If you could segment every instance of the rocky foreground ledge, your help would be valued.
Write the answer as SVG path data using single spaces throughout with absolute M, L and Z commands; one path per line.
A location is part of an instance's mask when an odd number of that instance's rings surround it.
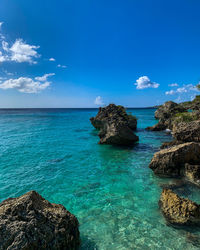
M 78 248 L 80 244 L 80 239 L 78 226 L 79 226 L 78 220 L 75 216 L 65 209 L 65 207 L 59 204 L 54 204 L 47 201 L 35 191 L 31 191 L 17 198 L 10 198 L 0 203 L 0 249 L 19 249 L 26 250 L 45 249 L 64 250 L 62 249 L 74 250 Z
M 188 199 L 182 198 L 180 197 L 170 189 L 163 189 L 159 202 L 159 205 L 164 216 L 168 222 L 174 225 L 183 226 L 189 226 L 193 225 L 198 226 L 200 225 L 200 205 Z
M 133 132 L 137 127 L 137 121 L 136 117 L 127 114 L 125 108 L 122 106 L 118 106 L 114 104 L 111 104 L 106 107 L 102 108 L 99 108 L 99 111 L 96 117 L 89 118 L 92 124 L 96 129 L 100 130 L 98 136 L 99 134 L 100 139 L 99 143 L 102 144 L 124 145 L 131 145 L 138 141 L 140 139 Z

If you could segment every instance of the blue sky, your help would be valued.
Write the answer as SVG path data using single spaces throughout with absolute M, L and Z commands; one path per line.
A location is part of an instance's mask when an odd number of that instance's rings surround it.
M 1 0 L 0 13 L 0 107 L 19 108 L 28 107 L 96 107 L 100 105 L 111 103 L 121 104 L 130 107 L 142 107 L 160 104 L 167 100 L 182 101 L 192 99 L 199 92 L 194 88 L 200 79 L 200 17 L 199 13 L 200 7 L 200 1 L 196 0 L 168 1 L 152 0 L 119 0 L 62 0 L 58 1 L 52 0 Z

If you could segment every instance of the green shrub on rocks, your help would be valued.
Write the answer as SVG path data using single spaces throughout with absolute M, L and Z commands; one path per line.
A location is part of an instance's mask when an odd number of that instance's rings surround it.
M 175 114 L 175 116 L 173 118 L 174 122 L 180 123 L 181 122 L 189 122 L 197 120 L 198 118 L 197 114 L 194 112 L 182 112 L 184 113 L 179 113 Z

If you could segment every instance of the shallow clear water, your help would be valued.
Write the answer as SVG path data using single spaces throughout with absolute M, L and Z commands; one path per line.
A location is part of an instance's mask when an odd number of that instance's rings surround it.
M 164 132 L 147 132 L 143 128 L 155 124 L 154 109 L 134 109 L 128 110 L 138 117 L 138 134 L 140 139 L 139 143 L 132 148 L 115 147 L 108 145 L 99 145 L 97 133 L 90 124 L 89 118 L 98 112 L 93 109 L 78 110 L 68 109 L 60 109 L 56 110 L 0 110 L 0 201 L 10 197 L 16 197 L 30 190 L 36 190 L 51 202 L 61 203 L 71 212 L 76 215 L 80 223 L 80 229 L 82 241 L 82 249 L 188 249 L 198 249 L 199 238 L 194 238 L 199 234 L 196 230 L 192 232 L 181 229 L 176 229 L 167 225 L 158 208 L 158 201 L 163 185 L 176 181 L 169 179 L 163 179 L 156 177 L 148 167 L 150 161 L 154 153 L 158 150 L 161 143 L 172 138 Z M 176 190 L 183 196 L 187 196 L 200 203 L 199 190 L 195 187 L 187 185 Z

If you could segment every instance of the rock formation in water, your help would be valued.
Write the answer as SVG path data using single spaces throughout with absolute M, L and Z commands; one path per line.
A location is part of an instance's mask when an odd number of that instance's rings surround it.
M 159 131 L 167 129 L 169 129 L 171 130 L 173 126 L 174 116 L 179 113 L 187 112 L 187 110 L 182 106 L 174 102 L 170 101 L 166 102 L 158 108 L 155 112 L 155 118 L 159 120 L 157 124 L 151 127 L 147 127 L 146 129 L 148 130 L 155 131 Z
M 0 249 L 23 249 L 21 250 L 48 249 L 60 250 L 67 249 L 72 250 L 77 249 L 80 244 L 79 229 L 78 230 L 79 223 L 75 216 L 66 210 L 64 206 L 51 203 L 46 200 L 35 191 L 31 191 L 17 198 L 10 198 L 0 203 Z
M 172 134 L 175 139 L 176 140 L 186 142 L 200 142 L 200 120 L 196 120 L 198 121 L 184 122 L 174 124 L 172 132 Z
M 200 225 L 200 205 L 188 199 L 182 198 L 180 197 L 170 189 L 163 189 L 162 193 L 160 198 L 159 205 L 164 216 L 171 224 L 183 226 L 181 225 Z
M 149 166 L 154 172 L 155 174 L 163 176 L 172 177 L 183 176 L 184 174 L 184 168 L 186 163 L 188 163 L 194 165 L 200 165 L 200 145 L 199 143 L 191 142 L 187 142 L 189 143 L 185 143 L 165 149 L 162 150 L 154 154 L 154 156 Z
M 99 108 L 99 111 L 96 117 L 92 117 L 90 120 L 92 124 L 95 128 L 99 130 L 100 144 L 105 144 L 126 145 L 131 145 L 138 141 L 140 139 L 133 132 L 137 127 L 137 120 L 134 116 L 130 115 L 127 114 L 125 108 L 122 106 L 118 106 L 114 104 L 111 104 L 106 107 L 102 108 Z

